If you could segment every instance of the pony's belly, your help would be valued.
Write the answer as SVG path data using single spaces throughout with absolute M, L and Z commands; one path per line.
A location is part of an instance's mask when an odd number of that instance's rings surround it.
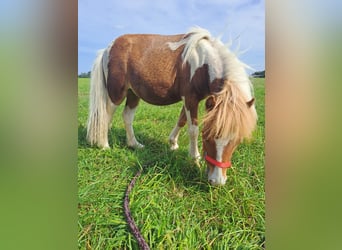
M 147 96 L 141 96 L 142 99 L 146 102 L 153 105 L 157 105 L 161 106 L 164 105 L 168 105 L 176 103 L 182 100 L 180 99 L 182 98 L 178 98 L 166 96 L 163 97 L 155 95 L 149 95 Z
M 146 84 L 144 85 L 140 84 L 138 85 L 132 84 L 131 86 L 134 93 L 139 97 L 148 103 L 155 105 L 168 105 L 176 103 L 180 101 L 181 101 L 181 97 L 177 91 L 176 92 L 174 86 L 170 87 L 166 87 L 161 84 L 150 85 Z

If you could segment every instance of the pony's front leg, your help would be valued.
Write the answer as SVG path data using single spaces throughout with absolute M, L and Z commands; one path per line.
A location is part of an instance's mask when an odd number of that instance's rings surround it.
M 184 108 L 187 121 L 188 125 L 188 132 L 189 136 L 190 144 L 189 152 L 191 157 L 195 159 L 199 159 L 201 157 L 200 156 L 198 148 L 198 139 L 199 131 L 197 118 L 198 114 L 198 102 L 196 101 L 190 101 L 183 98 L 184 100 Z
M 186 117 L 185 113 L 184 106 L 183 106 L 177 123 L 171 132 L 171 133 L 169 137 L 169 141 L 171 146 L 171 150 L 175 150 L 179 148 L 178 141 L 179 134 L 181 129 L 186 123 Z

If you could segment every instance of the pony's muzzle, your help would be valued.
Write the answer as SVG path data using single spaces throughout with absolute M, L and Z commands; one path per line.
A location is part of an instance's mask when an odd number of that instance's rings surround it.
M 209 167 L 208 165 L 207 169 L 208 181 L 211 185 L 216 186 L 220 186 L 225 185 L 227 178 L 227 176 L 223 174 L 223 169 L 220 168 L 215 166 L 213 167 Z
M 209 178 L 208 180 L 211 185 L 216 186 L 223 186 L 226 182 L 225 180 L 211 179 Z

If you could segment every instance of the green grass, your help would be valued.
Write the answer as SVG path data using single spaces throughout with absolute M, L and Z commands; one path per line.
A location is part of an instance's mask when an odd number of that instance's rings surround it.
M 136 114 L 134 125 L 136 137 L 146 147 L 141 150 L 132 150 L 126 146 L 124 126 L 121 116 L 124 104 L 116 112 L 110 134 L 111 150 L 101 150 L 88 145 L 85 138 L 88 109 L 89 79 L 79 79 L 78 152 L 79 222 L 78 249 L 138 249 L 137 242 L 128 229 L 123 212 L 123 200 L 125 191 L 130 181 L 140 167 L 144 166 L 144 171 L 138 180 L 130 196 L 130 206 L 132 215 L 151 249 L 263 249 L 265 240 L 265 205 L 264 170 L 264 79 L 253 79 L 258 117 L 258 126 L 251 141 L 241 144 L 234 153 L 232 161 L 233 165 L 228 171 L 228 180 L 224 187 L 213 187 L 208 184 L 205 172 L 205 162 L 201 162 L 202 167 L 198 168 L 188 156 L 188 136 L 184 127 L 179 139 L 180 148 L 176 151 L 170 151 L 168 143 L 168 136 L 177 120 L 182 103 L 160 107 L 147 104 L 141 101 Z M 201 116 L 204 110 L 202 101 L 200 109 Z

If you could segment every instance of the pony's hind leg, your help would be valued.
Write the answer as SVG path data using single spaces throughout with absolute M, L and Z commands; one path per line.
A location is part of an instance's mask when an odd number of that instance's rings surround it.
M 181 128 L 185 126 L 186 122 L 186 117 L 185 113 L 184 106 L 183 106 L 177 123 L 171 132 L 169 137 L 169 141 L 171 146 L 170 145 L 171 150 L 177 150 L 179 147 L 178 143 L 178 139 Z
M 126 105 L 123 112 L 123 118 L 125 126 L 127 139 L 127 143 L 129 147 L 138 148 L 143 148 L 144 146 L 138 142 L 134 134 L 133 126 L 133 122 L 136 109 L 139 103 L 140 98 L 135 95 L 131 90 L 128 90 L 127 94 Z
M 108 134 L 110 130 L 111 129 L 113 116 L 118 106 L 118 105 L 113 104 L 113 103 L 108 96 L 106 107 L 107 115 L 107 122 L 108 126 L 107 135 L 105 136 L 106 140 L 104 144 L 103 148 L 110 148 L 108 140 Z

